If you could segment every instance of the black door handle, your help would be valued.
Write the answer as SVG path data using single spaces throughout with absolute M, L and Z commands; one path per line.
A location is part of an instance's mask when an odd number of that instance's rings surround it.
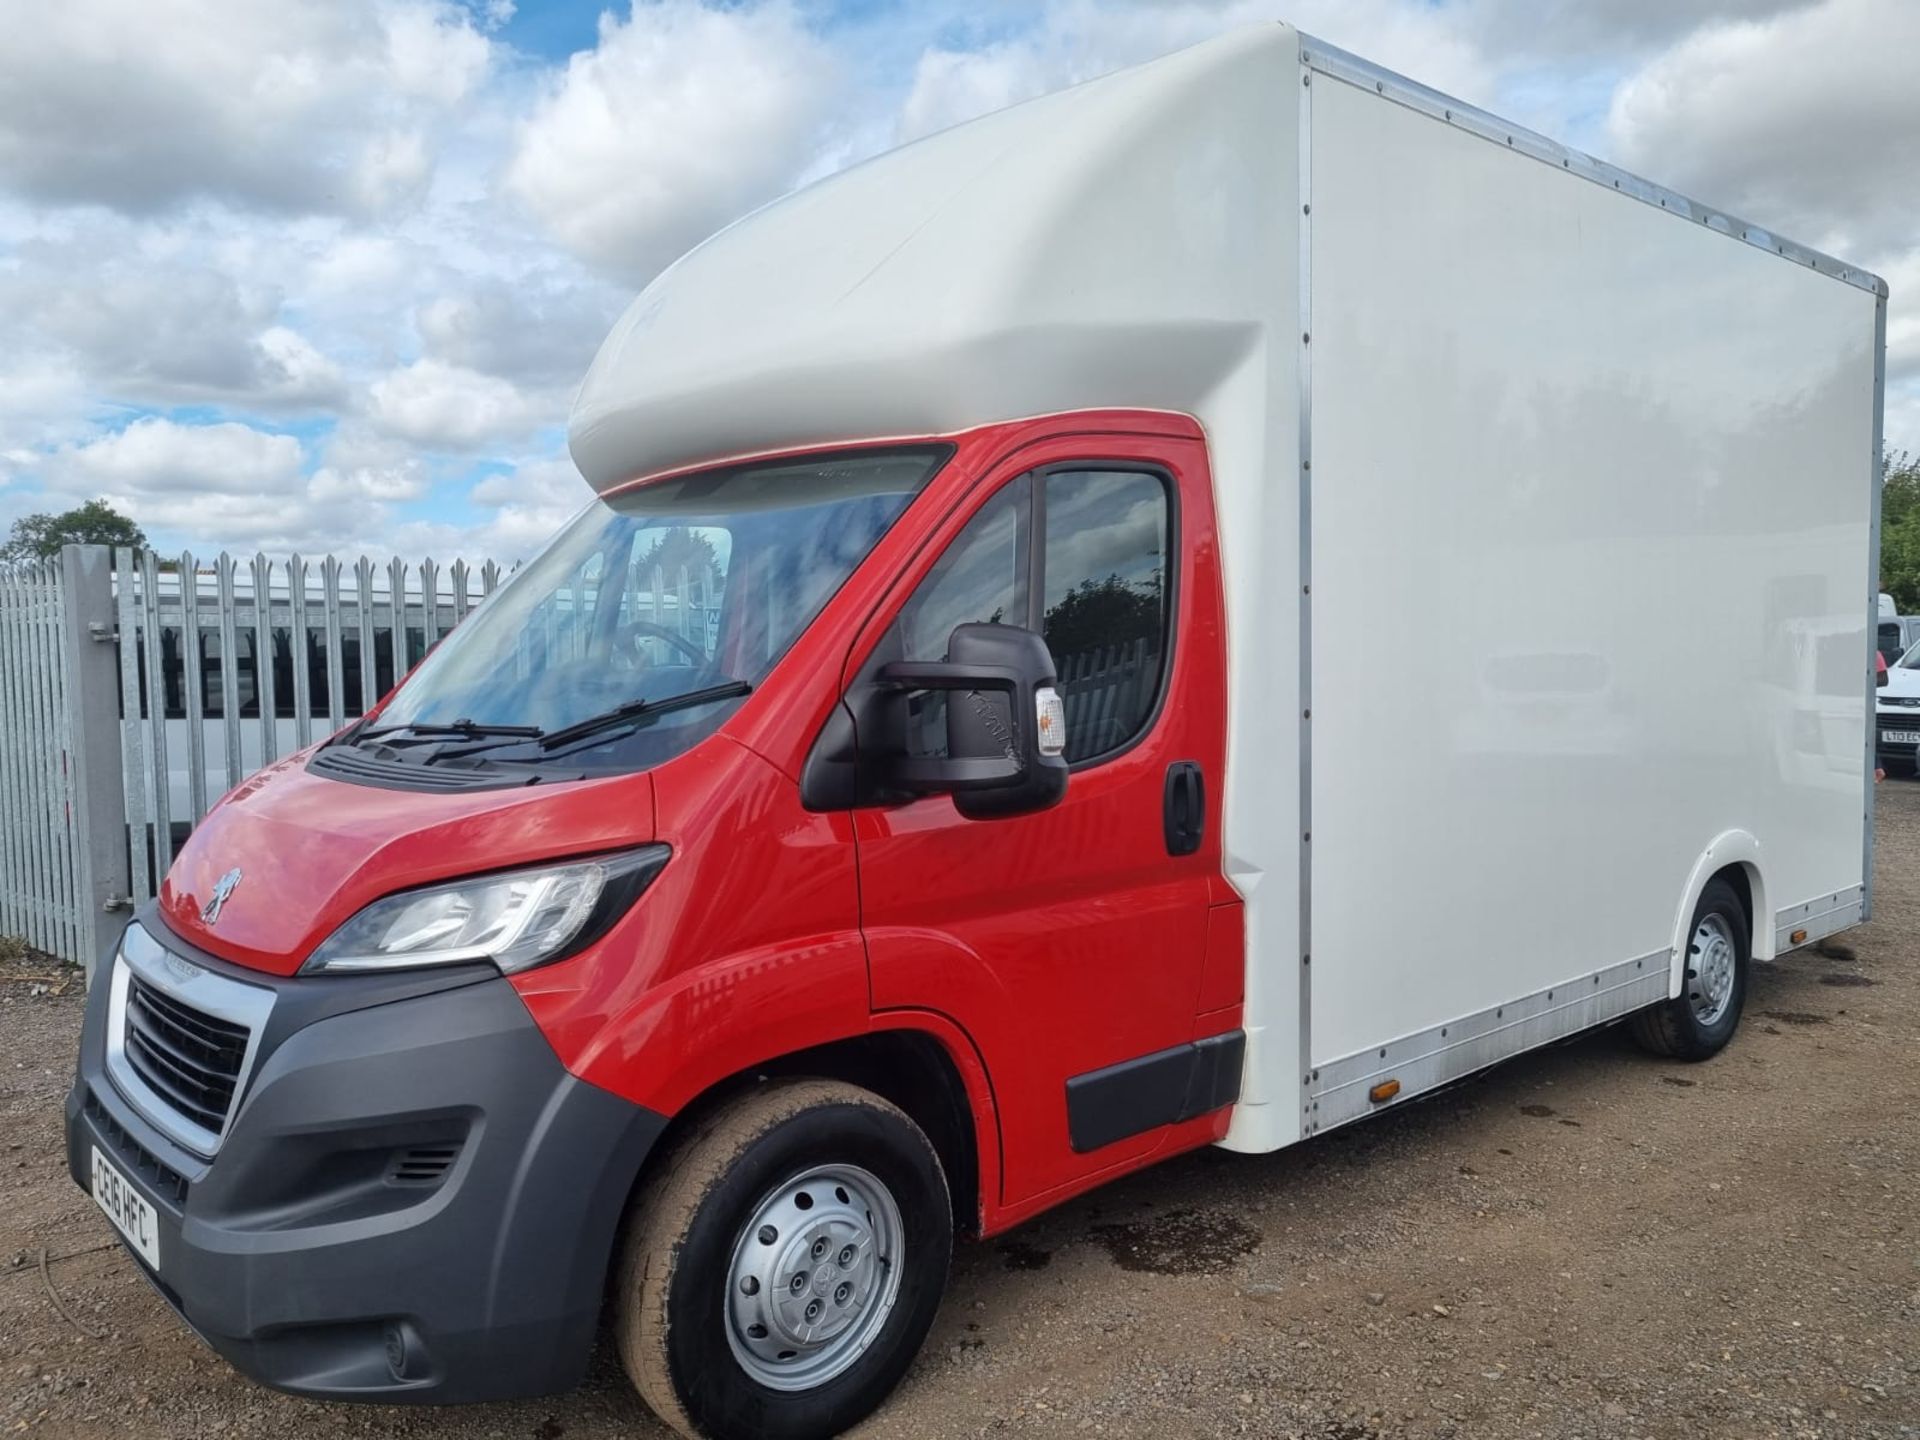
M 1202 772 L 1197 762 L 1179 761 L 1169 765 L 1165 778 L 1163 823 L 1166 848 L 1171 857 L 1193 854 L 1200 847 L 1205 827 L 1205 790 Z

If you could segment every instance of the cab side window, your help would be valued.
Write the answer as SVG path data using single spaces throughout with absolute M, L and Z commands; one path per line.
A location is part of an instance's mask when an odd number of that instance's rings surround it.
M 1167 579 L 1172 515 L 1169 482 L 1157 472 L 1090 468 L 1047 471 L 1014 479 L 988 500 L 951 544 L 894 622 L 893 654 L 915 661 L 943 659 L 952 629 L 968 622 L 1021 624 L 1042 633 L 1055 660 L 1067 717 L 1066 758 L 1071 762 L 1093 760 L 1129 745 L 1145 728 L 1154 713 L 1165 672 L 1171 616 Z M 909 752 L 923 757 L 945 754 L 945 694 L 921 691 L 909 699 Z
M 1167 584 L 1170 516 L 1167 482 L 1150 472 L 1080 470 L 1049 473 L 1044 480 L 1045 537 L 1040 631 L 1055 661 L 1067 718 L 1066 760 L 1073 762 L 1094 758 L 1127 745 L 1143 730 L 1154 712 L 1162 682 L 1169 629 Z

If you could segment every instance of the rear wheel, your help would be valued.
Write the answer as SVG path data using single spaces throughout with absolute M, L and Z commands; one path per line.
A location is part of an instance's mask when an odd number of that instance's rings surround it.
M 1654 1053 L 1686 1060 L 1705 1060 L 1723 1048 L 1736 1030 L 1744 1005 L 1750 956 L 1750 922 L 1739 894 L 1725 880 L 1710 881 L 1697 904 L 1688 933 L 1682 993 L 1635 1015 L 1631 1026 L 1637 1042 Z
M 619 1351 L 642 1398 L 665 1420 L 689 1436 L 802 1440 L 836 1434 L 876 1409 L 904 1373 L 929 1329 L 946 1281 L 952 1234 L 950 1200 L 932 1144 L 903 1112 L 871 1093 L 838 1081 L 773 1081 L 716 1112 L 686 1136 L 638 1203 L 626 1240 L 616 1304 Z

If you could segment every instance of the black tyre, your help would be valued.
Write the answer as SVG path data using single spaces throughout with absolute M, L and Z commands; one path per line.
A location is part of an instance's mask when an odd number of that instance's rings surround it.
M 952 1205 L 933 1145 L 903 1112 L 867 1091 L 837 1081 L 773 1081 L 717 1110 L 687 1134 L 639 1199 L 627 1234 L 616 1296 L 618 1349 L 630 1378 L 656 1414 L 685 1434 L 716 1440 L 803 1440 L 836 1435 L 877 1409 L 905 1372 L 931 1325 L 946 1283 L 952 1242 Z
M 1681 995 L 1636 1014 L 1631 1023 L 1635 1040 L 1652 1053 L 1692 1061 L 1708 1059 L 1728 1043 L 1738 1026 L 1746 996 L 1750 954 L 1751 923 L 1740 895 L 1723 879 L 1709 882 L 1697 905 L 1687 932 L 1684 984 Z

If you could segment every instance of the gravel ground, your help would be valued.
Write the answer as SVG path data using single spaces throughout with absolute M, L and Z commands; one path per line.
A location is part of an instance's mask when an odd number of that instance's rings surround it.
M 858 1433 L 870 1437 L 1243 1435 L 1338 1440 L 1396 1437 L 1920 1437 L 1920 1128 L 1909 1066 L 1920 1057 L 1920 783 L 1891 781 L 1881 788 L 1877 921 L 1831 949 L 1756 968 L 1741 1035 L 1718 1059 L 1693 1067 L 1647 1059 L 1613 1031 L 1514 1062 L 1452 1092 L 1270 1157 L 1199 1153 L 1138 1176 L 957 1256 L 951 1290 L 924 1355 L 892 1402 Z M 106 1222 L 65 1176 L 58 1125 L 82 1001 L 45 963 L 0 960 L 0 1367 L 0 1434 L 163 1437 L 408 1436 L 460 1440 L 661 1435 L 604 1351 L 580 1392 L 539 1402 L 443 1411 L 323 1406 L 266 1392 L 240 1379 L 177 1322 L 112 1242 Z

